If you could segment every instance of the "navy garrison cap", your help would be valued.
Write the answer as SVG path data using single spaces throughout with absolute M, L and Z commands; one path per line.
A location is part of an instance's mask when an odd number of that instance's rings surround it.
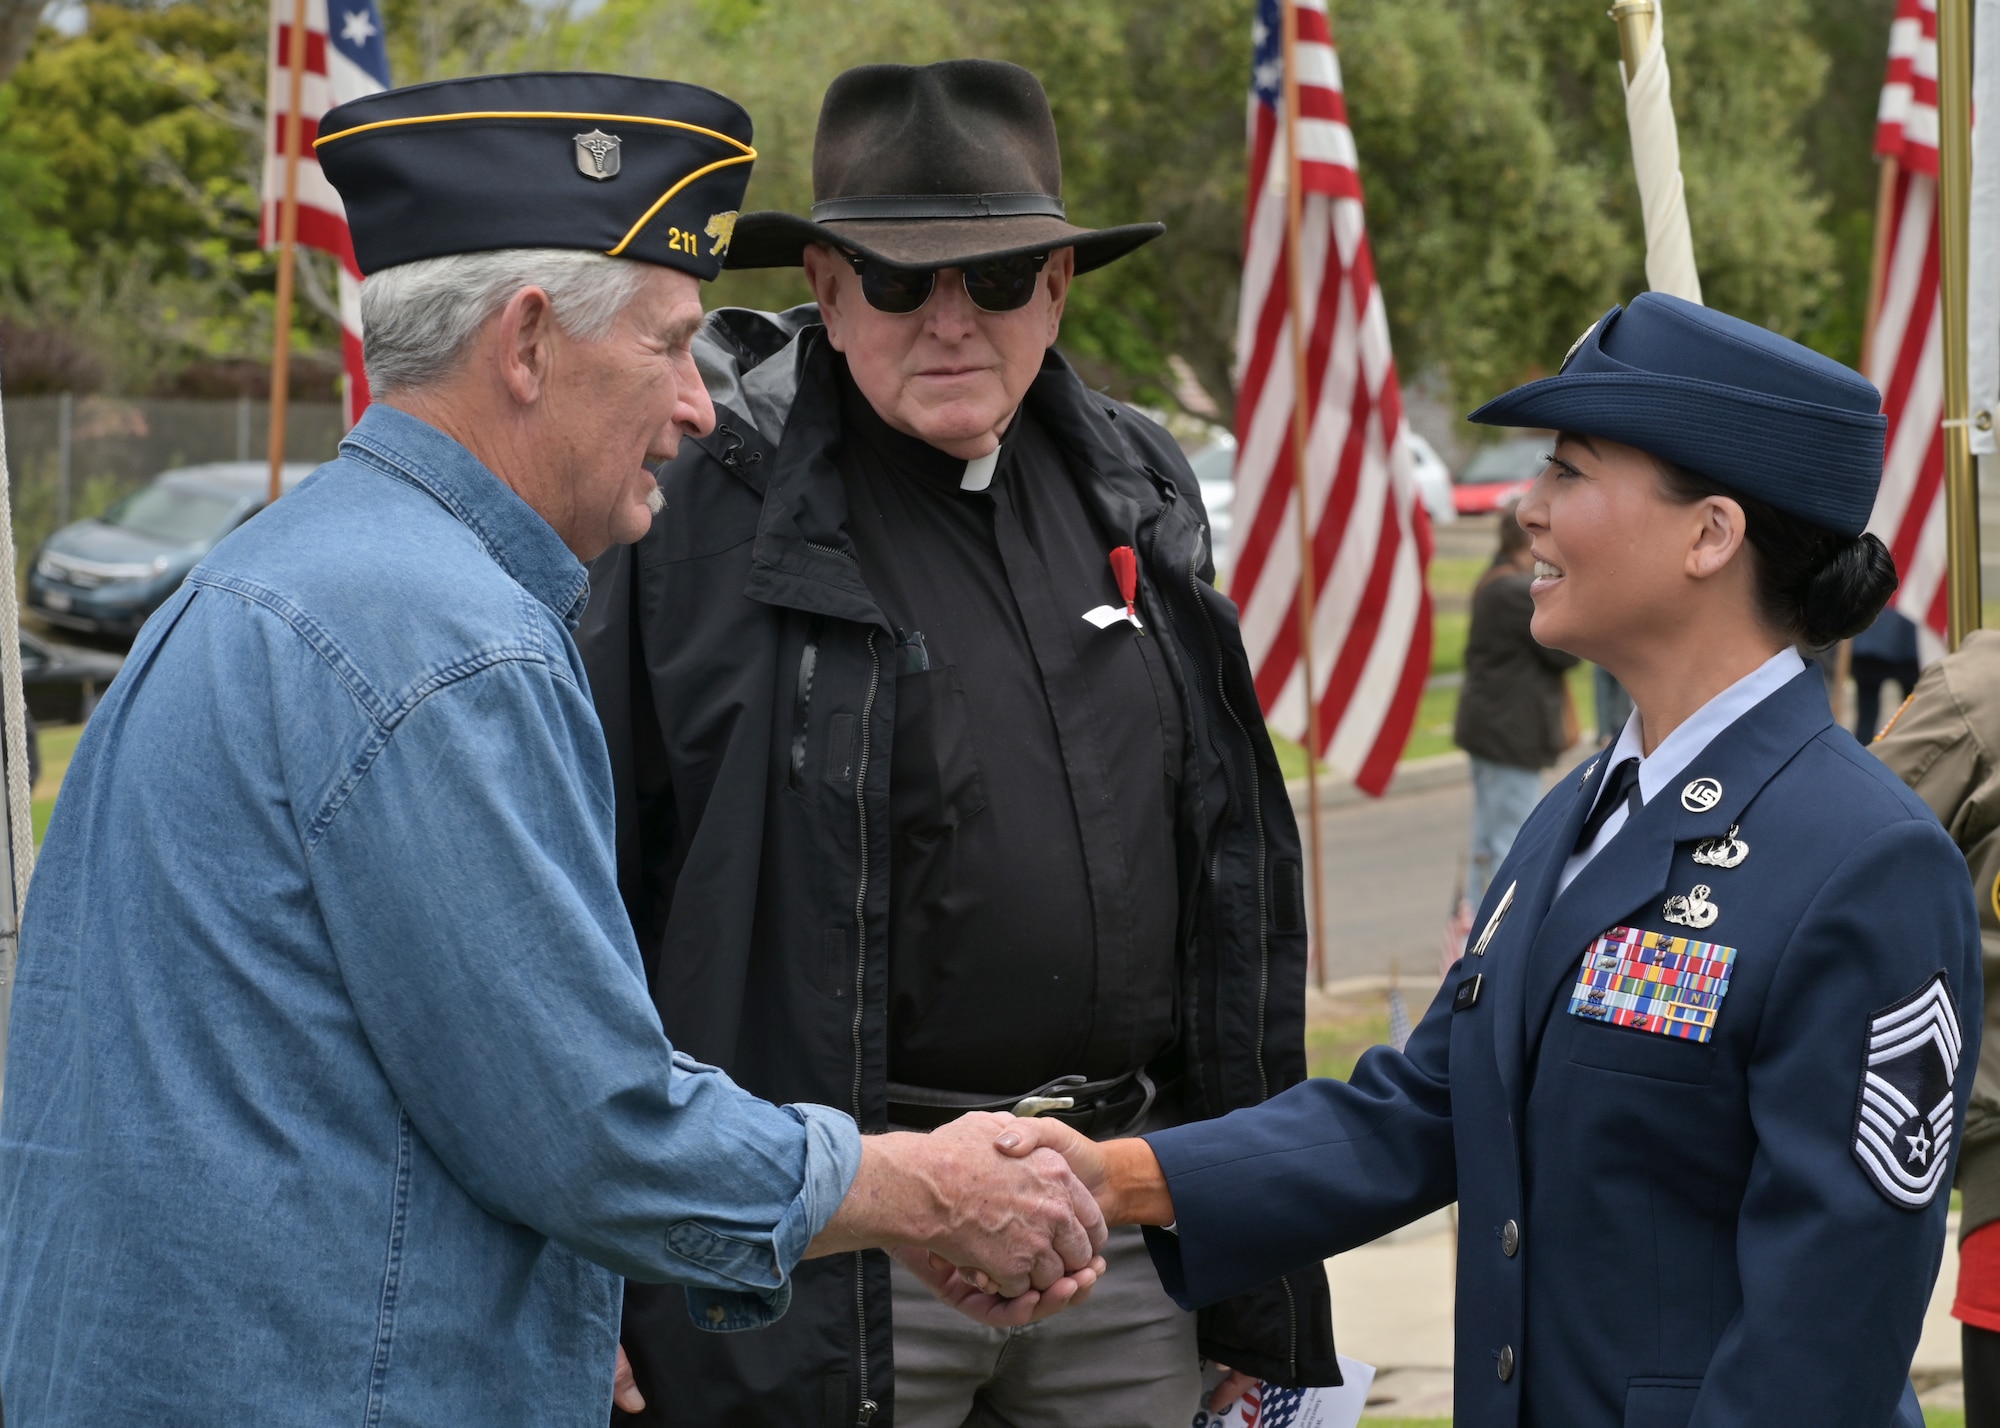
M 344 201 L 359 267 L 364 276 L 399 264 L 451 254 L 518 248 L 583 249 L 681 269 L 703 280 L 714 279 L 723 263 L 754 158 L 751 120 L 742 106 L 711 90 L 676 82 L 591 73 L 522 73 L 485 76 L 389 90 L 338 106 L 322 118 L 315 146 L 318 162 Z
M 1468 419 L 1482 424 L 1547 428 L 1615 440 L 1676 463 L 1727 487 L 1839 534 L 1860 535 L 1869 520 L 1882 474 L 1886 425 L 1878 390 L 1864 377 L 1832 360 L 1743 320 L 1662 293 L 1644 293 L 1625 308 L 1613 307 L 1578 340 L 1557 375 L 1526 384 L 1478 408 Z

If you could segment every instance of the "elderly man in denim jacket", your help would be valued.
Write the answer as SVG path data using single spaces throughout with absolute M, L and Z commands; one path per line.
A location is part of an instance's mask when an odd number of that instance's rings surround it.
M 611 1409 L 622 1275 L 685 1284 L 694 1320 L 715 1330 L 756 1327 L 785 1312 L 791 1268 L 805 1255 L 897 1246 L 958 1306 L 999 1323 L 1052 1312 L 1093 1282 L 1102 1221 L 1060 1161 L 1020 1170 L 991 1146 L 1004 1117 L 974 1118 L 940 1135 L 862 1137 L 842 1112 L 759 1101 L 664 1040 L 614 879 L 611 770 L 571 633 L 588 593 L 583 561 L 646 530 L 657 490 L 647 468 L 713 419 L 688 349 L 748 166 L 748 117 L 725 98 L 687 86 L 596 76 L 497 76 L 376 96 L 326 116 L 320 159 L 347 199 L 363 270 L 368 368 L 379 398 L 327 466 L 218 548 L 149 624 L 79 747 L 24 920 L 0 1142 L 0 1398 L 20 1425 L 445 1424 L 600 1427 Z

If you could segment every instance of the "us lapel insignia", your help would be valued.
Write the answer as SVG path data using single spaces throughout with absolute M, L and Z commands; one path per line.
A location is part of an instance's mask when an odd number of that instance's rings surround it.
M 1688 782 L 1681 792 L 1681 801 L 1686 811 L 1698 813 L 1706 812 L 1713 808 L 1722 800 L 1723 788 L 1719 781 L 1711 777 L 1701 777 Z
M 1723 837 L 1706 839 L 1698 843 L 1692 854 L 1693 861 L 1700 865 L 1727 869 L 1736 867 L 1748 857 L 1749 845 L 1737 837 L 1739 825 L 1733 823 Z
M 1600 758 L 1593 758 L 1583 770 L 1580 782 L 1584 784 L 1588 783 L 1599 763 Z
M 1664 905 L 1662 915 L 1666 921 L 1702 930 L 1712 925 L 1719 915 L 1719 906 L 1707 900 L 1711 890 L 1708 885 L 1696 884 L 1688 894 L 1671 896 Z
M 1510 884 L 1468 955 L 1473 956 L 1484 956 L 1492 939 L 1510 908 L 1518 885 L 1516 880 Z
M 1940 971 L 1911 995 L 1872 1017 L 1864 1056 L 1852 1151 L 1869 1179 L 1891 1204 L 1911 1210 L 1929 1205 L 1945 1184 L 1952 1149 L 1953 1087 L 1963 1049 L 1957 1012 L 1945 974 Z

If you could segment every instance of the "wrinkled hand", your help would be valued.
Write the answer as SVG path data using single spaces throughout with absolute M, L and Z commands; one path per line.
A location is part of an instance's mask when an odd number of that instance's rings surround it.
M 1011 1156 L 1029 1156 L 1050 1152 L 1060 1155 L 1079 1182 L 1102 1207 L 1109 1194 L 1109 1169 L 1101 1147 L 1065 1123 L 1048 1117 L 1024 1118 L 994 1117 L 1004 1123 L 994 1141 L 996 1148 Z
M 614 1384 L 614 1406 L 625 1413 L 639 1413 L 645 1408 L 645 1399 L 636 1386 L 635 1377 L 625 1350 L 621 1343 L 617 1350 Z
M 965 1276 L 975 1291 L 1010 1299 L 1030 1291 L 1056 1291 L 1059 1282 L 1091 1267 L 1108 1234 L 1098 1202 L 1054 1150 L 997 1150 L 994 1140 L 1013 1122 L 1003 1116 L 975 1112 L 929 1134 L 894 1132 L 863 1137 L 861 1166 L 834 1216 L 807 1248 L 810 1257 L 863 1249 L 916 1247 L 984 1277 Z
M 948 1263 L 982 1272 L 983 1278 L 964 1277 L 971 1291 L 1011 1299 L 1031 1291 L 1054 1293 L 1062 1281 L 1092 1270 L 1108 1233 L 1097 1200 L 1056 1150 L 1032 1149 L 1023 1154 L 995 1153 L 995 1141 L 1015 1123 L 1013 1118 L 992 1113 L 970 1113 L 924 1137 L 934 1154 L 938 1195 L 945 1212 L 941 1231 L 921 1245 Z
M 1031 1289 L 1011 1299 L 993 1292 L 986 1277 L 978 1270 L 963 1270 L 926 1249 L 907 1247 L 891 1251 L 898 1261 L 915 1274 L 938 1299 L 973 1320 L 990 1327 L 1013 1328 L 1040 1321 L 1087 1300 L 1097 1279 L 1105 1272 L 1102 1256 L 1043 1290 Z

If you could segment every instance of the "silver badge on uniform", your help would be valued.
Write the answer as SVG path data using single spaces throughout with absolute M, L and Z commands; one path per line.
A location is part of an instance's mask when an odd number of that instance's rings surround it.
M 1484 956 L 1492 939 L 1510 908 L 1518 885 L 1517 881 L 1510 883 L 1503 896 L 1468 955 L 1473 956 Z
M 1699 841 L 1691 856 L 1696 864 L 1727 869 L 1736 867 L 1748 857 L 1749 845 L 1737 837 L 1739 824 L 1732 824 L 1724 836 Z
M 1719 906 L 1707 900 L 1711 890 L 1708 885 L 1696 884 L 1688 894 L 1671 896 L 1665 903 L 1662 914 L 1666 921 L 1702 930 L 1712 925 L 1719 915 Z
M 1913 994 L 1871 1018 L 1852 1146 L 1853 1154 L 1872 1183 L 1893 1205 L 1912 1210 L 1928 1206 L 1943 1187 L 1951 1156 L 1954 1082 L 1962 1052 L 1962 1036 L 1946 973 L 1941 970 Z
M 576 165 L 580 173 L 592 179 L 607 180 L 616 176 L 621 170 L 621 139 L 597 129 L 574 136 Z
M 1712 809 L 1721 801 L 1723 790 L 1719 781 L 1711 777 L 1701 777 L 1687 783 L 1681 792 L 1681 802 L 1687 811 L 1699 813 Z

